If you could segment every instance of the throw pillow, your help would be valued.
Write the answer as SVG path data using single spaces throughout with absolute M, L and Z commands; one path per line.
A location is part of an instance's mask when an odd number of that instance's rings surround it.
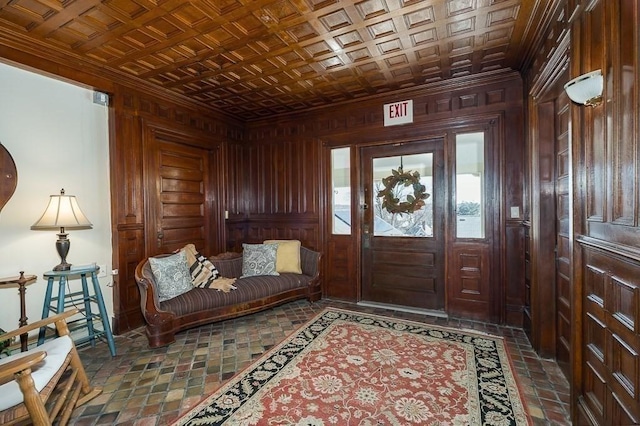
M 280 273 L 291 273 L 302 274 L 301 265 L 300 252 L 301 242 L 297 240 L 265 240 L 264 244 L 278 244 L 276 262 L 276 270 Z
M 218 278 L 219 273 L 215 266 L 204 256 L 197 252 L 194 244 L 188 244 L 180 250 L 185 252 L 192 280 L 193 286 L 203 288 L 210 288 L 214 280 Z
M 276 270 L 276 264 L 277 244 L 243 244 L 243 257 L 242 274 L 241 278 L 246 277 L 260 275 L 280 275 Z
M 158 297 L 160 302 L 176 297 L 192 289 L 191 277 L 184 250 L 177 253 L 166 257 L 156 258 L 152 257 L 148 259 L 154 275 L 158 290 Z

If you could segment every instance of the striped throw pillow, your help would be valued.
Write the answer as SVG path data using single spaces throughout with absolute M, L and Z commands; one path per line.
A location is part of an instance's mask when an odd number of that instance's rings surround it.
M 204 256 L 197 252 L 193 244 L 188 244 L 182 249 L 187 256 L 187 261 L 192 279 L 193 286 L 201 288 L 210 288 L 214 280 L 218 278 L 219 272 L 213 264 Z

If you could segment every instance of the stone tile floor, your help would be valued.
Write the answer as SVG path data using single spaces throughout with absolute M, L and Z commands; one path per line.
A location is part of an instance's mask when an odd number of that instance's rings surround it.
M 143 328 L 116 337 L 117 357 L 111 357 L 107 345 L 101 342 L 92 347 L 80 348 L 80 355 L 92 384 L 104 388 L 100 396 L 74 411 L 70 423 L 78 425 L 169 425 L 221 385 L 326 307 L 330 306 L 396 317 L 432 324 L 477 330 L 504 337 L 534 426 L 541 425 L 569 425 L 569 385 L 554 361 L 539 358 L 531 347 L 525 333 L 520 329 L 464 320 L 442 318 L 369 307 L 329 300 L 323 300 L 313 304 L 306 301 L 296 301 L 259 313 L 196 328 L 178 334 L 176 342 L 168 347 L 149 349 Z

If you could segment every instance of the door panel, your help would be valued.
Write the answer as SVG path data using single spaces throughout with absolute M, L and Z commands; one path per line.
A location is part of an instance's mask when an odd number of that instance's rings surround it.
M 570 102 L 565 91 L 561 90 L 555 102 L 555 145 L 556 169 L 555 192 L 556 232 L 556 248 L 555 252 L 556 260 L 555 280 L 556 292 L 556 358 L 559 365 L 566 377 L 570 377 L 570 352 L 572 328 L 571 323 L 571 296 L 572 292 L 571 277 L 570 205 L 570 183 L 571 159 L 569 147 Z
M 362 214 L 362 300 L 373 302 L 440 310 L 444 309 L 444 208 L 444 172 L 443 139 L 404 144 L 367 147 L 361 149 L 362 191 L 364 199 Z M 412 215 L 405 213 L 390 214 L 382 209 L 382 200 L 379 196 L 381 179 L 400 171 L 401 166 L 404 172 L 420 171 L 420 181 L 429 195 L 425 205 Z M 416 194 L 415 188 L 409 185 L 404 191 L 411 196 Z M 397 194 L 399 202 L 412 200 L 404 195 Z
M 207 189 L 210 185 L 210 151 L 201 148 L 185 145 L 169 136 L 150 131 L 147 140 L 150 155 L 146 158 L 146 166 L 148 183 L 147 188 L 156 190 L 148 194 L 149 215 L 147 231 L 148 255 L 171 252 L 182 247 L 186 244 L 193 243 L 199 251 L 210 254 L 209 221 L 211 208 Z

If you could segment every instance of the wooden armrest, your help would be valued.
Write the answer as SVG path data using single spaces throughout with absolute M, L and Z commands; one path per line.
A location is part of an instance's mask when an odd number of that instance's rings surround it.
M 35 352 L 4 364 L 0 365 L 0 385 L 6 383 L 15 379 L 14 374 L 28 369 L 42 361 L 48 354 L 44 351 L 33 351 Z
M 6 333 L 0 335 L 0 340 L 6 340 L 29 332 L 30 331 L 35 330 L 53 323 L 56 323 L 56 327 L 59 331 L 66 329 L 66 318 L 67 318 L 76 314 L 80 311 L 74 308 L 70 310 L 32 323 Z

